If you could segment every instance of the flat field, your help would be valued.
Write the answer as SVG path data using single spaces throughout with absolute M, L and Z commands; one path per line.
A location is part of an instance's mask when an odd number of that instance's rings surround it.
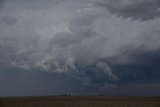
M 37 97 L 10 97 L 0 98 L 0 107 L 160 107 L 160 97 L 116 97 L 98 96 L 41 96 Z

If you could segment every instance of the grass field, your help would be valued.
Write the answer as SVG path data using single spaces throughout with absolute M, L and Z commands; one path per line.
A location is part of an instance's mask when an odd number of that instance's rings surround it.
M 160 107 L 160 97 L 114 97 L 98 96 L 94 96 L 90 97 L 80 96 L 47 96 L 45 97 L 12 97 L 0 98 L 0 107 Z

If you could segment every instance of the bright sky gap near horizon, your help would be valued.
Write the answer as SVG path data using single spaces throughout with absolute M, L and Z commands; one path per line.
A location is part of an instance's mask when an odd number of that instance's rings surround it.
M 79 95 L 123 95 L 156 96 L 160 96 L 160 16 L 160 0 L 0 0 L 0 96 L 24 96 L 47 95 L 60 95 L 64 94 Z

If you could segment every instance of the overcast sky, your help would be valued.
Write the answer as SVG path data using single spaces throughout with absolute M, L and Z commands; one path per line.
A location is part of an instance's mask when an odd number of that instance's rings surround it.
M 59 95 L 63 94 L 84 95 L 147 95 L 160 95 L 160 24 L 160 0 L 0 0 L 0 96 L 39 95 Z

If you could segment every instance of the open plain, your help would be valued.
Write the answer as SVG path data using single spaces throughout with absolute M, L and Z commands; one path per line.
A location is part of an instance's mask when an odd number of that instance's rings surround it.
M 115 97 L 97 96 L 41 96 L 37 97 L 10 97 L 0 98 L 0 107 L 160 107 L 160 97 Z

